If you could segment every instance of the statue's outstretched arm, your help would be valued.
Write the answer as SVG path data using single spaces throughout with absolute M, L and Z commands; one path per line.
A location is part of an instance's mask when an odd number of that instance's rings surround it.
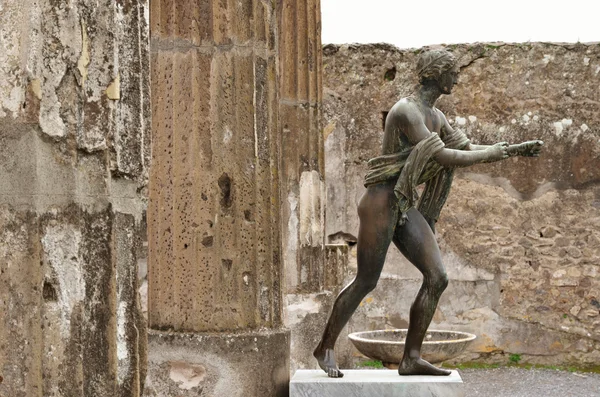
M 458 167 L 464 167 L 479 163 L 499 161 L 508 158 L 507 148 L 508 144 L 503 142 L 491 146 L 485 150 L 477 151 L 469 151 L 444 148 L 432 156 L 442 166 L 451 168 Z M 430 137 L 432 133 L 426 126 L 420 113 L 409 108 L 407 108 L 400 121 L 402 125 L 400 126 L 405 133 L 411 143 L 416 144 L 422 140 Z
M 509 157 L 519 156 L 528 157 L 539 157 L 542 147 L 544 143 L 540 140 L 534 140 L 532 141 L 528 141 L 517 144 L 513 144 L 508 146 L 507 151 Z M 476 151 L 479 150 L 485 150 L 491 146 L 489 145 L 477 145 L 470 143 L 466 148 L 466 150 Z
M 544 143 L 540 140 L 535 140 L 531 141 L 528 141 L 517 144 L 512 144 L 507 147 L 507 152 L 509 157 L 519 156 L 528 157 L 538 157 Z M 486 150 L 495 145 L 478 145 L 470 143 L 463 149 L 470 151 L 482 151 Z M 451 126 L 442 112 L 438 110 L 444 124 L 442 129 L 452 134 L 454 131 L 453 127 Z

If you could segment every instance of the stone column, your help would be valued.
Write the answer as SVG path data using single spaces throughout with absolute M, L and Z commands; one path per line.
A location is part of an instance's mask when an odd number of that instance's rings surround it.
M 324 143 L 322 127 L 322 61 L 320 0 L 281 0 L 279 12 L 279 67 L 281 75 L 280 94 L 280 116 L 282 132 L 282 235 L 284 256 L 286 304 L 285 323 L 292 331 L 291 350 L 292 373 L 297 368 L 312 367 L 316 365 L 312 352 L 320 337 L 332 304 L 344 278 L 347 248 L 325 246 L 325 211 L 326 197 L 324 178 Z
M 325 197 L 324 174 L 324 151 L 322 131 L 322 65 L 320 0 L 281 0 L 279 12 L 279 29 L 281 85 L 280 116 L 282 132 L 282 167 L 281 171 L 282 189 L 283 242 L 287 293 L 318 292 L 323 286 L 324 241 L 324 213 Z
M 136 253 L 142 234 L 140 225 L 145 207 L 146 168 L 149 152 L 148 139 L 149 109 L 149 48 L 145 1 L 71 1 L 67 2 L 2 0 L 0 14 L 0 219 L 0 395 L 15 397 L 56 396 L 139 396 L 145 373 L 145 324 L 139 310 L 137 287 Z
M 280 136 L 278 125 L 278 54 L 275 3 L 270 1 L 192 0 L 156 0 L 151 6 L 153 141 L 153 167 L 150 186 L 149 223 L 149 313 L 151 354 L 148 390 L 163 395 L 198 395 L 199 389 L 206 396 L 279 396 L 287 393 L 289 357 L 289 333 L 282 326 L 282 279 L 279 182 Z

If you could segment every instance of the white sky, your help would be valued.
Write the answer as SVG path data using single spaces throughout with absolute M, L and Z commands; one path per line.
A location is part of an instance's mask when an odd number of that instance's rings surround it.
M 322 40 L 323 44 L 334 43 L 371 43 L 386 42 L 402 48 L 420 47 L 425 45 L 445 43 L 449 44 L 493 41 L 516 42 L 539 41 L 566 42 L 600 42 L 600 0 L 498 0 L 321 0 L 322 20 Z

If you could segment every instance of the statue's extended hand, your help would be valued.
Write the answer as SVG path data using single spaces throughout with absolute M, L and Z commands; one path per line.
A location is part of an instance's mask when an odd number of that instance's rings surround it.
M 507 142 L 500 142 L 495 144 L 488 147 L 486 151 L 488 155 L 487 161 L 491 162 L 505 159 L 509 157 L 508 150 L 508 146 L 509 146 Z
M 534 140 L 532 141 L 527 141 L 519 144 L 519 148 L 518 152 L 520 156 L 527 157 L 538 157 L 542 149 L 544 142 L 540 140 Z

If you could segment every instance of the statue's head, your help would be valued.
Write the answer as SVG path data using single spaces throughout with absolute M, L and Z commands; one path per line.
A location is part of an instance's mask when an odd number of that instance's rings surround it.
M 417 71 L 419 78 L 420 84 L 437 84 L 443 94 L 450 94 L 454 85 L 457 83 L 458 72 L 457 61 L 453 54 L 444 50 L 431 50 L 420 53 L 417 64 Z

